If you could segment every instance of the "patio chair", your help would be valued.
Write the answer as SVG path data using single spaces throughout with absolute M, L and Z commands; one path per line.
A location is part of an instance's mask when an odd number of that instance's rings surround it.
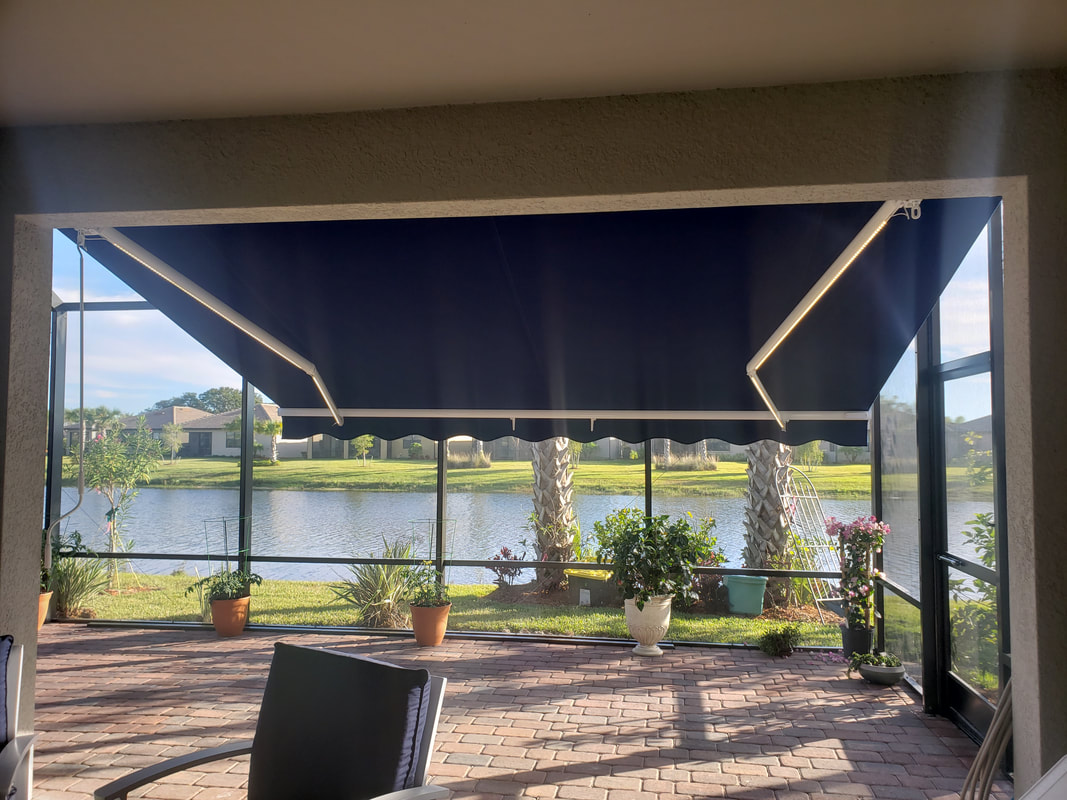
M 31 779 L 31 758 L 33 742 L 37 737 L 31 734 L 16 735 L 23 652 L 23 645 L 14 645 L 11 635 L 0 636 L 0 798 L 15 800 L 29 797 Z
M 429 675 L 424 669 L 409 669 L 342 652 L 276 643 L 254 737 L 165 761 L 109 783 L 96 791 L 97 800 L 124 798 L 136 788 L 183 769 L 242 754 L 251 754 L 248 782 L 248 800 L 298 800 L 302 798 L 360 800 L 425 800 L 450 796 L 446 788 L 426 785 L 426 776 L 442 702 L 445 679 Z

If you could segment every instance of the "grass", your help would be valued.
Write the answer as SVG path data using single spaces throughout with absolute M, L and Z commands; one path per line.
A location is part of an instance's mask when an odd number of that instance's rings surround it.
M 449 630 L 587 636 L 594 637 L 629 638 L 621 609 L 496 603 L 485 597 L 495 589 L 494 585 L 451 585 L 453 605 L 448 624 Z M 188 575 L 135 575 L 120 573 L 120 593 L 100 595 L 91 602 L 96 618 L 111 619 L 200 622 L 201 618 L 196 596 L 184 596 L 185 588 L 195 580 Z M 354 609 L 331 593 L 328 583 L 269 580 L 253 590 L 250 621 L 261 624 L 317 626 L 358 626 Z M 783 625 L 781 621 L 758 618 L 701 615 L 674 611 L 667 638 L 680 641 L 730 643 L 755 645 L 763 633 Z M 801 623 L 802 645 L 840 647 L 840 632 L 838 626 Z
M 254 486 L 261 489 L 325 490 L 340 489 L 410 492 L 433 492 L 436 486 L 436 461 L 369 460 L 365 466 L 360 459 L 345 460 L 285 460 L 273 465 L 261 461 L 254 467 Z M 720 462 L 715 470 L 672 471 L 652 470 L 653 493 L 666 496 L 700 495 L 719 497 L 743 497 L 747 487 L 745 464 L 736 462 Z M 188 458 L 172 464 L 164 462 L 157 468 L 149 485 L 156 487 L 189 488 L 237 488 L 239 484 L 238 460 L 234 458 Z M 529 461 L 496 461 L 490 469 L 449 469 L 447 478 L 449 491 L 474 492 L 532 493 L 532 470 Z M 575 492 L 589 494 L 639 495 L 644 493 L 644 465 L 636 462 L 598 461 L 586 459 L 574 472 Z M 821 497 L 845 499 L 870 497 L 870 467 L 866 465 L 824 465 L 807 473 Z

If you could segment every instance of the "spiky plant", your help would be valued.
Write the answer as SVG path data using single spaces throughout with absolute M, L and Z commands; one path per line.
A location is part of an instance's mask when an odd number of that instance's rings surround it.
M 532 443 L 532 463 L 534 475 L 533 497 L 534 511 L 531 521 L 535 538 L 534 545 L 536 557 L 540 560 L 555 561 L 571 561 L 575 518 L 573 507 L 573 480 L 570 464 L 571 454 L 568 437 L 554 437 L 541 442 Z M 538 583 L 543 589 L 556 588 L 564 578 L 562 568 L 543 567 L 536 570 Z
M 410 568 L 404 565 L 382 564 L 355 564 L 348 567 L 352 577 L 329 587 L 334 594 L 354 606 L 363 625 L 370 627 L 399 628 L 408 626 L 405 581 Z M 412 555 L 411 545 L 398 541 L 390 544 L 383 539 L 382 559 L 410 559 Z

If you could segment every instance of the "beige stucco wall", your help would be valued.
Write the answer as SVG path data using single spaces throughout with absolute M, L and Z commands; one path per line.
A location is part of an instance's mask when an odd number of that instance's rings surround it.
M 6 131 L 0 141 L 0 323 L 13 333 L 0 346 L 0 430 L 4 435 L 0 523 L 0 626 L 31 642 L 32 583 L 24 575 L 36 558 L 36 547 L 21 539 L 39 523 L 40 484 L 27 432 L 43 418 L 47 325 L 45 287 L 38 258 L 21 258 L 12 280 L 15 214 L 54 214 L 35 223 L 69 223 L 75 213 L 83 223 L 176 222 L 607 208 L 924 196 L 998 191 L 1005 194 L 1008 468 L 1016 718 L 1027 721 L 1015 733 L 1019 782 L 1024 788 L 1067 747 L 1067 583 L 1062 531 L 1067 514 L 1066 403 L 1060 386 L 1067 237 L 1067 72 L 921 78 L 672 95 L 422 109 L 343 115 Z

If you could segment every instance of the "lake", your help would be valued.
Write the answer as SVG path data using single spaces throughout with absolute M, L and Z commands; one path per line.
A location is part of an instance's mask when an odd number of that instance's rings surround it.
M 383 540 L 413 542 L 416 557 L 428 555 L 435 508 L 435 494 L 362 491 L 319 491 L 257 490 L 253 492 L 252 550 L 257 555 L 305 557 L 367 557 L 381 554 Z M 133 552 L 235 554 L 237 539 L 238 494 L 237 489 L 178 489 L 144 488 L 134 501 L 124 523 L 123 538 L 132 542 Z M 522 554 L 521 540 L 533 538 L 525 526 L 533 507 L 528 495 L 500 493 L 448 493 L 446 518 L 451 521 L 445 555 L 458 559 L 489 559 L 505 546 Z M 741 567 L 744 499 L 739 498 L 653 497 L 654 513 L 675 517 L 690 512 L 696 517 L 712 516 L 717 522 L 716 534 L 731 566 Z M 106 550 L 103 520 L 109 506 L 102 495 L 87 491 L 82 507 L 62 525 L 65 531 L 79 530 L 89 546 Z M 626 506 L 643 508 L 644 496 L 604 495 L 576 495 L 574 504 L 582 530 L 591 536 L 594 522 Z M 334 580 L 348 573 L 343 565 L 260 563 L 254 569 L 267 578 L 301 580 Z M 165 574 L 180 570 L 206 574 L 207 561 L 134 560 L 134 571 Z M 848 520 L 870 513 L 869 500 L 823 500 L 825 514 Z M 456 583 L 489 583 L 495 576 L 486 569 L 452 567 L 447 580 Z M 66 488 L 64 492 L 64 512 L 75 505 L 77 490 Z

